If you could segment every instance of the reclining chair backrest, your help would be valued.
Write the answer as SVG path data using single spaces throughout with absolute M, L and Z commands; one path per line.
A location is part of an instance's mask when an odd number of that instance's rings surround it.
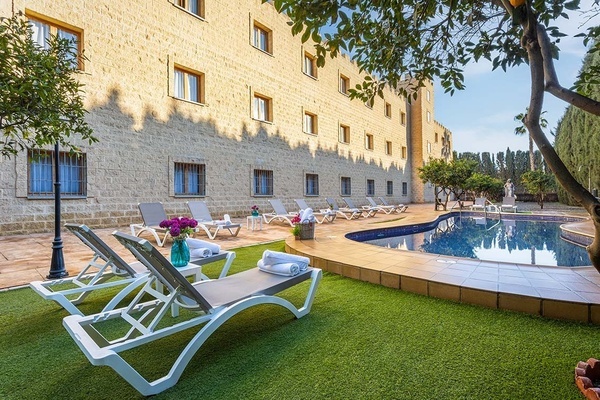
M 137 274 L 135 270 L 116 253 L 87 226 L 83 224 L 79 225 L 75 224 L 65 224 L 65 227 L 76 236 L 106 262 L 111 262 L 117 269 L 125 271 L 131 276 L 133 277 Z
M 162 203 L 158 202 L 154 203 L 139 203 L 138 206 L 145 226 L 158 226 L 163 220 L 167 220 L 168 217 L 165 211 Z
M 280 199 L 270 199 L 268 200 L 277 215 L 288 215 L 288 213 L 285 207 L 281 201 Z
M 178 289 L 186 296 L 194 300 L 203 310 L 207 312 L 211 309 L 210 305 L 190 283 L 151 243 L 146 240 L 116 231 L 113 234 L 117 240 L 133 253 L 135 257 L 149 269 L 154 276 L 158 279 L 171 291 Z
M 193 218 L 199 222 L 212 222 L 213 220 L 209 210 L 205 202 L 203 201 L 191 201 L 187 203 L 188 207 Z
M 339 210 L 339 207 L 335 201 L 331 198 L 326 198 L 326 201 L 330 207 L 334 210 Z

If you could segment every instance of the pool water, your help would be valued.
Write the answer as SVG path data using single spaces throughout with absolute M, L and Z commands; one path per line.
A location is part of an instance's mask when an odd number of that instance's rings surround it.
M 563 222 L 507 219 L 503 216 L 501 220 L 479 217 L 456 216 L 440 220 L 436 227 L 429 226 L 420 231 L 413 227 L 411 234 L 398 234 L 399 230 L 376 234 L 377 238 L 364 241 L 368 243 L 385 247 L 482 260 L 549 266 L 581 266 L 592 265 L 584 248 L 566 241 L 560 237 L 560 226 Z

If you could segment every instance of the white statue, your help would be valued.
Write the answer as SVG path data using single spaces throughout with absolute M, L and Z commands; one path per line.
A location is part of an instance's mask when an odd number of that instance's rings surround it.
M 511 180 L 512 179 L 508 179 L 504 186 L 505 197 L 514 197 L 514 185 Z

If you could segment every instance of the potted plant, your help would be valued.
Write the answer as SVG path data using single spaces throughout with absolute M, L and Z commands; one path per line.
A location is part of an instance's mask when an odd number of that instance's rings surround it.
M 259 216 L 259 207 L 257 205 L 253 205 L 251 208 L 251 215 L 254 216 Z

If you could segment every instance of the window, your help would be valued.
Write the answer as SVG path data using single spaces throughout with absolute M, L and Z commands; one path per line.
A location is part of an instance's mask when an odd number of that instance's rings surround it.
M 439 136 L 438 132 L 435 132 L 435 143 L 438 143 L 439 137 Z
M 253 101 L 253 118 L 257 120 L 269 122 L 273 122 L 272 113 L 272 99 L 263 96 L 259 94 L 255 94 Z
M 264 52 L 271 54 L 273 53 L 272 44 L 272 31 L 265 27 L 255 22 L 253 28 L 253 39 L 252 43 L 254 47 Z
M 406 126 L 406 114 L 405 112 L 401 112 L 400 115 L 400 120 L 402 125 L 405 126 Z
M 307 173 L 306 176 L 306 187 L 305 194 L 308 196 L 318 196 L 319 194 L 319 188 L 318 175 L 316 174 L 311 174 Z
M 205 18 L 204 9 L 204 0 L 175 0 L 174 4 L 192 14 L 201 18 Z
M 373 150 L 374 148 L 374 139 L 372 134 L 366 134 L 365 137 L 365 148 L 368 150 Z
M 81 56 L 82 52 L 82 45 L 81 36 L 83 31 L 81 29 L 54 22 L 50 22 L 37 14 L 33 15 L 28 11 L 27 16 L 32 30 L 32 40 L 43 49 L 48 49 L 48 42 L 52 36 L 56 36 L 62 39 L 67 39 L 71 44 L 72 53 L 68 55 L 73 63 L 73 67 L 77 69 L 83 69 L 83 64 Z
M 366 191 L 368 196 L 374 196 L 375 194 L 375 180 L 371 179 L 367 179 L 367 184 Z
M 349 78 L 341 74 L 340 73 L 339 80 L 339 89 L 340 93 L 342 93 L 348 95 L 349 93 L 350 82 Z
M 315 134 L 315 136 L 318 132 L 317 127 L 317 116 L 311 113 L 307 112 L 305 112 L 304 117 L 304 132 L 310 134 Z
M 269 170 L 264 170 L 254 169 L 254 182 L 253 187 L 255 196 L 273 196 L 273 171 Z
M 393 194 L 393 181 L 387 181 L 386 184 L 386 195 L 388 196 L 392 196 Z
M 408 194 L 408 186 L 407 182 L 402 182 L 402 195 L 405 196 Z
M 430 154 L 432 153 L 432 146 L 431 142 L 427 141 L 427 153 Z
M 206 179 L 205 164 L 179 163 L 174 163 L 174 195 L 181 195 L 205 196 L 206 192 Z
M 392 110 L 391 104 L 386 102 L 385 105 L 385 116 L 389 118 L 391 118 Z
M 392 142 L 390 141 L 386 141 L 386 147 L 385 145 L 386 150 L 386 154 L 388 155 L 392 155 Z
M 427 122 L 431 122 L 431 114 L 429 110 L 428 112 L 427 110 L 426 115 Z
M 339 141 L 343 143 L 350 143 L 350 130 L 349 126 L 344 125 L 340 125 L 339 132 Z
M 406 159 L 407 157 L 407 148 L 406 146 L 402 146 L 401 153 L 401 157 L 402 159 Z
M 204 103 L 204 74 L 186 69 L 179 66 L 175 66 L 174 71 L 174 97 L 180 99 L 186 100 L 198 103 Z
M 53 195 L 54 191 L 54 151 L 44 150 L 29 150 L 28 155 L 28 195 L 36 197 L 49 197 Z M 65 196 L 86 196 L 87 182 L 87 166 L 85 154 L 72 155 L 68 152 L 59 152 L 60 193 Z
M 351 178 L 349 177 L 341 177 L 341 195 L 344 196 L 350 196 L 351 194 Z
M 429 90 L 426 90 L 426 99 L 429 103 L 431 100 L 431 95 Z
M 317 71 L 316 58 L 310 54 L 305 52 L 304 55 L 303 67 L 303 71 L 305 74 L 314 78 L 317 78 Z

